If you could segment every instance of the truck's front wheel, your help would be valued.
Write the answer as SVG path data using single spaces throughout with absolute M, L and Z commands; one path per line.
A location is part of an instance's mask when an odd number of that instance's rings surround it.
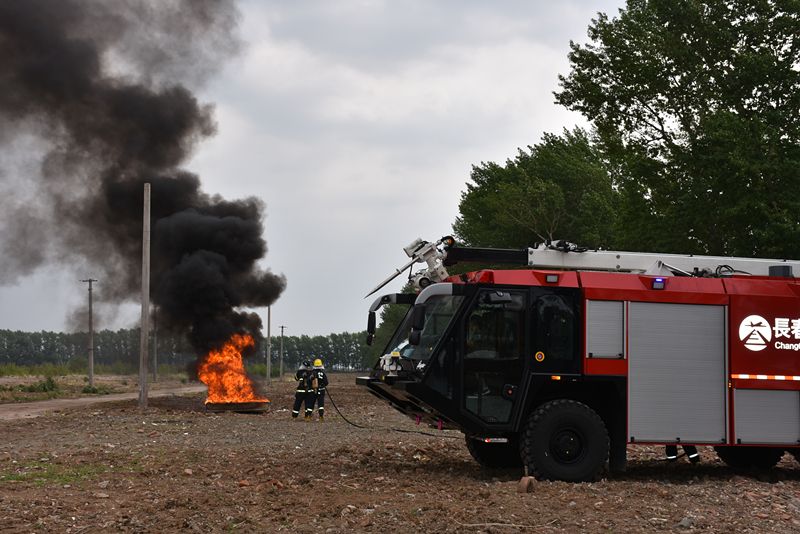
M 603 420 L 587 405 L 573 400 L 560 399 L 548 402 L 537 408 L 530 416 L 522 436 L 522 455 L 524 463 L 537 478 L 577 482 L 595 480 L 605 466 L 609 451 L 609 436 Z

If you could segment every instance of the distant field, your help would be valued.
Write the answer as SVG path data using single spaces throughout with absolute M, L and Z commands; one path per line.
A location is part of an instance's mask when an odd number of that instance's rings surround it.
M 25 402 L 61 398 L 75 398 L 85 396 L 93 396 L 134 391 L 138 390 L 138 375 L 95 374 L 93 388 L 89 388 L 87 375 L 41 373 L 32 373 L 13 375 L 0 374 L 0 403 Z M 159 380 L 155 385 L 161 387 L 169 387 L 190 382 L 185 373 L 170 373 L 159 374 Z

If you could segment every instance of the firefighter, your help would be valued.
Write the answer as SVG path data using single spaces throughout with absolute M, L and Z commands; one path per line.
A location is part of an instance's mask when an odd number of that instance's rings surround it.
M 292 412 L 292 418 L 297 418 L 299 414 L 300 409 L 304 402 L 308 406 L 308 397 L 312 394 L 311 381 L 311 361 L 303 361 L 296 372 L 295 378 L 297 382 L 294 404 Z M 310 418 L 310 413 L 308 409 L 306 411 L 306 419 Z
M 310 417 L 313 413 L 314 402 L 318 404 L 319 421 L 324 421 L 324 404 L 326 388 L 329 382 L 325 372 L 323 362 L 318 358 L 313 361 L 312 380 L 312 393 L 308 398 L 306 406 L 306 418 Z
M 700 458 L 696 447 L 692 445 L 682 445 L 685 454 L 691 463 L 698 463 Z M 677 445 L 666 445 L 666 457 L 669 462 L 673 462 L 677 460 L 678 456 L 678 450 Z

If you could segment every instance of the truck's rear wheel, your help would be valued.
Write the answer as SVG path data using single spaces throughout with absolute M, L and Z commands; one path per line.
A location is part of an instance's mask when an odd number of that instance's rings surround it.
M 785 452 L 781 449 L 768 447 L 732 446 L 718 446 L 714 448 L 718 456 L 724 463 L 733 468 L 738 469 L 747 469 L 751 468 L 762 469 L 769 469 L 775 466 L 780 460 Z
M 472 456 L 481 466 L 489 468 L 507 468 L 520 467 L 522 463 L 518 444 L 515 440 L 511 440 L 507 443 L 486 443 L 480 440 L 466 436 L 466 444 L 469 451 Z
M 589 406 L 573 400 L 561 399 L 548 402 L 538 408 L 531 414 L 521 439 L 523 460 L 531 473 L 538 478 L 552 480 L 577 481 L 591 481 L 596 479 L 606 464 L 609 452 L 609 436 L 603 420 Z

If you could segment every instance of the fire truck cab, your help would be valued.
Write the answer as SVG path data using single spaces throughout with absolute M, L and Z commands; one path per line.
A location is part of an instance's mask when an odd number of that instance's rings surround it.
M 375 332 L 374 312 L 385 303 L 406 303 L 410 308 L 370 375 L 358 378 L 358 383 L 419 423 L 464 431 L 468 450 L 479 463 L 488 467 L 521 466 L 540 478 L 573 481 L 594 480 L 607 465 L 612 472 L 624 469 L 627 444 L 713 445 L 722 460 L 733 467 L 773 467 L 787 450 L 797 455 L 800 438 L 800 283 L 790 275 L 799 268 L 796 262 L 724 258 L 729 261 L 712 273 L 696 256 L 691 260 L 692 270 L 683 270 L 677 256 L 661 262 L 658 273 L 603 271 L 541 269 L 476 271 L 457 276 L 446 275 L 447 257 L 470 256 L 468 251 L 439 241 L 438 257 L 420 277 L 429 280 L 417 295 L 384 295 L 372 305 L 368 331 Z M 584 270 L 592 261 L 590 251 L 555 250 L 550 246 L 543 255 L 573 255 Z M 781 276 L 744 275 L 748 260 L 777 268 L 752 270 Z M 620 268 L 624 268 L 624 255 L 633 253 L 611 253 Z M 526 252 L 536 262 L 535 248 Z

